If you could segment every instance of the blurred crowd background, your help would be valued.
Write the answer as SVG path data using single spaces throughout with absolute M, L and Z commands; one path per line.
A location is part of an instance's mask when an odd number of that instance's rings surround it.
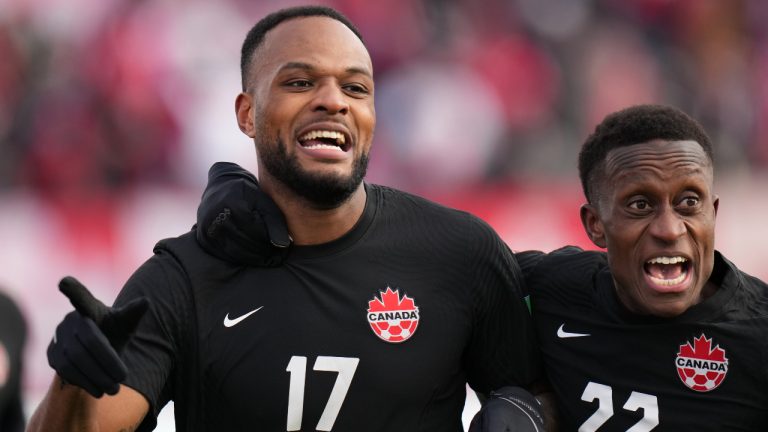
M 768 1 L 752 0 L 340 0 L 315 2 L 336 7 L 358 24 L 374 61 L 378 123 L 368 180 L 395 186 L 477 214 L 492 224 L 513 249 L 552 249 L 567 243 L 590 247 L 577 216 L 582 198 L 575 165 L 579 146 L 603 115 L 629 105 L 649 102 L 675 104 L 702 122 L 715 142 L 717 190 L 721 196 L 717 246 L 747 271 L 767 279 L 768 227 Z M 246 32 L 259 18 L 278 8 L 306 3 L 290 0 L 0 0 L 0 285 L 19 301 L 31 327 L 25 380 L 30 409 L 40 399 L 52 374 L 43 355 L 53 329 L 70 306 L 55 288 L 60 277 L 72 273 L 109 303 L 131 272 L 151 254 L 153 244 L 161 238 L 178 235 L 191 227 L 210 164 L 227 159 L 255 171 L 253 144 L 236 128 L 233 100 L 239 91 L 239 49 Z

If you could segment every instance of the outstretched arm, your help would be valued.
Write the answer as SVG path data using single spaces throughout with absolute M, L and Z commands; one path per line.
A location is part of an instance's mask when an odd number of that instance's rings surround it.
M 70 300 L 75 308 L 58 326 L 47 352 L 49 364 L 58 372 L 44 399 L 35 412 L 28 427 L 28 431 L 135 431 L 148 411 L 149 404 L 139 392 L 120 384 L 126 377 L 127 370 L 118 353 L 129 339 L 149 306 L 144 298 L 137 299 L 120 308 L 108 307 L 92 296 L 88 290 L 74 278 L 66 277 L 60 283 L 59 288 Z

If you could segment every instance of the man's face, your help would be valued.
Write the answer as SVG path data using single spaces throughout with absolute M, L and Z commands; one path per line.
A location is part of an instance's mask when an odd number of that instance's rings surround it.
M 596 245 L 607 248 L 608 259 L 619 299 L 634 313 L 664 316 L 676 316 L 701 301 L 714 264 L 714 233 L 718 199 L 713 193 L 713 172 L 711 163 L 701 146 L 693 141 L 673 141 L 655 140 L 648 142 L 610 150 L 606 158 L 602 177 L 597 187 L 597 204 L 583 206 L 582 219 L 590 237 Z
M 256 51 L 250 72 L 248 91 L 237 98 L 238 119 L 242 130 L 254 139 L 259 159 L 259 178 L 264 187 L 281 184 L 318 207 L 333 208 L 345 201 L 360 185 L 365 173 L 375 125 L 374 88 L 370 56 L 359 38 L 342 23 L 328 17 L 305 17 L 285 21 L 267 33 L 262 45 Z

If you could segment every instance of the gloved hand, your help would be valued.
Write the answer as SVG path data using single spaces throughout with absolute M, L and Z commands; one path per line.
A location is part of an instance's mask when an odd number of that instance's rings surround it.
M 474 417 L 470 424 L 469 432 L 544 432 L 544 421 L 540 411 L 540 405 L 533 395 L 524 389 L 519 387 L 507 386 L 491 393 L 490 397 L 483 405 L 481 409 Z
M 288 252 L 291 241 L 283 214 L 271 198 L 261 190 L 254 175 L 236 164 L 227 162 L 217 162 L 209 169 L 209 179 L 197 212 L 196 237 L 200 245 L 209 253 L 228 262 L 259 267 L 273 267 L 281 265 Z
M 112 395 L 118 392 L 120 383 L 127 377 L 127 368 L 120 358 L 119 354 L 149 306 L 146 298 L 138 298 L 121 307 L 116 308 L 108 307 L 98 300 L 77 279 L 67 276 L 59 282 L 59 290 L 68 297 L 75 310 L 66 315 L 63 321 L 57 326 L 53 339 L 48 348 L 47 355 L 49 364 L 65 382 L 82 388 L 95 397 L 100 397 L 105 393 Z

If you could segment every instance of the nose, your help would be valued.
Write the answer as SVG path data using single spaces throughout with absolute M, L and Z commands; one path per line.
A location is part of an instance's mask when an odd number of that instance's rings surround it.
M 346 96 L 338 85 L 338 83 L 326 82 L 318 87 L 313 103 L 313 111 L 325 111 L 329 114 L 347 114 L 349 110 L 349 103 Z
M 666 243 L 671 243 L 675 241 L 685 234 L 687 231 L 685 224 L 682 217 L 675 210 L 669 206 L 664 206 L 658 211 L 651 224 L 650 229 L 650 233 L 656 238 Z

